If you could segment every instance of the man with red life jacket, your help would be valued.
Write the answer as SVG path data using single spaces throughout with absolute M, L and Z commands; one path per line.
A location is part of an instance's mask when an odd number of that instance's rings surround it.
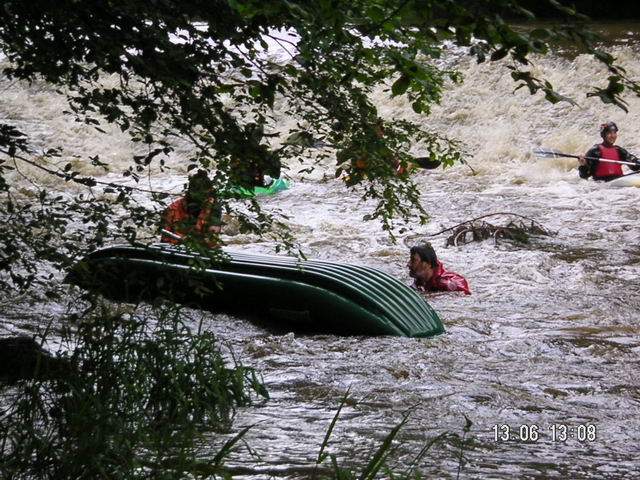
M 218 235 L 221 230 L 221 207 L 216 200 L 213 194 L 213 184 L 206 171 L 200 170 L 190 178 L 185 196 L 171 203 L 163 215 L 163 233 L 160 241 L 175 244 L 182 243 L 185 237 L 202 243 L 211 248 L 216 247 L 218 243 Z
M 411 287 L 420 292 L 449 291 L 460 291 L 467 295 L 471 293 L 466 279 L 457 273 L 447 271 L 438 259 L 433 247 L 430 244 L 426 243 L 419 246 L 415 246 L 410 249 L 410 258 L 407 266 L 411 277 L 415 280 Z
M 581 178 L 587 178 L 591 176 L 596 180 L 605 181 L 609 181 L 623 176 L 622 164 L 617 162 L 626 162 L 636 164 L 629 167 L 635 171 L 640 170 L 640 165 L 639 160 L 625 149 L 615 145 L 617 138 L 618 126 L 613 122 L 608 122 L 600 126 L 600 134 L 603 139 L 603 143 L 595 145 L 584 155 L 579 157 L 579 174 Z

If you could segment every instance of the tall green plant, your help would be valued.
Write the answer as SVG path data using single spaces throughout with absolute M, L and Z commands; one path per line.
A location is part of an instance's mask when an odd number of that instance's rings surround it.
M 164 307 L 153 322 L 148 311 L 144 319 L 137 313 L 115 311 L 103 305 L 92 315 L 78 323 L 77 332 L 68 337 L 70 349 L 60 353 L 73 370 L 72 374 L 53 381 L 33 380 L 2 392 L 2 405 L 8 405 L 1 418 L 0 459 L 0 477 L 5 478 L 114 478 L 123 479 L 162 478 L 180 478 L 200 467 L 199 443 L 201 431 L 228 431 L 236 407 L 250 403 L 253 398 L 269 396 L 255 371 L 236 363 L 229 366 L 214 335 L 206 331 L 194 331 L 182 318 L 178 309 Z M 226 444 L 212 462 L 211 471 L 220 472 L 226 457 L 240 438 L 246 430 Z

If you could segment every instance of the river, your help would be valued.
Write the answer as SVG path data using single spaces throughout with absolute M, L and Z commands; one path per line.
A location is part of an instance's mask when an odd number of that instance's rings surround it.
M 479 65 L 454 50 L 445 59 L 464 73 L 463 85 L 449 85 L 443 101 L 424 121 L 431 128 L 462 141 L 475 174 L 466 165 L 414 173 L 431 223 L 399 234 L 395 245 L 377 223 L 361 220 L 372 209 L 334 177 L 330 162 L 310 174 L 298 173 L 299 165 L 288 165 L 294 188 L 261 201 L 266 210 L 281 210 L 307 256 L 376 267 L 407 282 L 408 247 L 423 240 L 432 241 L 444 265 L 468 278 L 473 295 L 439 294 L 428 298 L 441 317 L 447 333 L 432 339 L 345 337 L 274 332 L 240 318 L 189 311 L 196 321 L 204 314 L 206 323 L 245 364 L 256 367 L 266 381 L 271 400 L 239 410 L 233 430 L 256 423 L 246 440 L 262 458 L 258 462 L 242 449 L 230 465 L 255 465 L 278 477 L 305 477 L 297 468 L 313 464 L 328 426 L 344 393 L 349 389 L 353 400 L 345 407 L 328 449 L 344 464 L 359 463 L 409 411 L 409 418 L 399 437 L 403 441 L 396 458 L 404 466 L 433 438 L 445 431 L 462 435 L 466 417 L 472 422 L 459 478 L 631 478 L 636 470 L 640 437 L 639 312 L 640 236 L 638 232 L 640 188 L 615 188 L 578 178 L 575 159 L 537 159 L 531 149 L 542 146 L 579 154 L 599 142 L 598 125 L 612 119 L 620 128 L 618 143 L 633 152 L 640 152 L 640 98 L 627 97 L 629 113 L 583 95 L 589 87 L 606 85 L 606 74 L 586 55 L 534 59 L 533 71 L 547 76 L 558 90 L 575 98 L 579 105 L 553 104 L 515 88 L 505 65 Z M 68 155 L 102 153 L 105 158 L 122 167 L 133 148 L 116 130 L 104 138 L 58 114 L 64 100 L 44 85 L 27 86 L 3 80 L 2 115 L 43 141 L 58 139 Z M 430 236 L 463 221 L 497 212 L 508 212 L 533 219 L 555 235 L 534 237 L 528 244 L 490 240 L 446 247 L 446 234 Z M 20 311 L 5 301 L 0 316 L 0 335 L 30 332 L 46 318 L 62 312 L 64 304 L 24 299 Z M 427 478 L 457 478 L 460 448 L 450 440 L 433 446 L 418 465 Z M 633 23 L 610 26 L 615 35 L 608 47 L 635 79 L 640 72 L 640 55 Z M 416 118 L 407 102 L 380 91 L 374 96 L 384 118 Z M 273 243 L 227 230 L 225 239 L 231 248 L 273 254 Z M 159 175 L 156 180 L 166 189 L 178 189 L 184 181 L 184 168 Z M 499 226 L 519 217 L 498 216 L 484 219 Z M 536 431 L 538 440 L 525 442 L 518 436 Z M 508 424 L 512 438 L 501 439 Z

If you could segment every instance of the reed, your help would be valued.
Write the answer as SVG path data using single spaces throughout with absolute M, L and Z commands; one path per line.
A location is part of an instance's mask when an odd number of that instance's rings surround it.
M 341 412 L 348 402 L 352 402 L 347 391 L 341 400 L 337 410 L 327 430 L 317 458 L 315 467 L 312 476 L 312 480 L 373 480 L 379 478 L 398 480 L 417 480 L 425 478 L 420 469 L 421 463 L 432 447 L 439 444 L 445 444 L 455 447 L 458 463 L 456 477 L 459 478 L 466 461 L 464 454 L 466 449 L 472 444 L 472 439 L 468 438 L 472 423 L 466 416 L 462 436 L 454 432 L 444 432 L 427 440 L 416 456 L 410 461 L 403 464 L 401 469 L 397 464 L 395 456 L 403 443 L 399 436 L 410 415 L 410 411 L 404 414 L 399 422 L 389 432 L 378 446 L 362 461 L 357 461 L 350 460 L 348 466 L 340 463 L 337 456 L 328 452 L 328 446 Z
M 194 331 L 184 320 L 179 309 L 167 305 L 159 306 L 153 322 L 147 314 L 129 313 L 101 304 L 88 316 L 82 319 L 72 333 L 65 336 L 69 349 L 58 354 L 71 364 L 75 373 L 53 381 L 38 379 L 20 382 L 16 387 L 3 389 L 0 401 L 5 408 L 0 421 L 0 478 L 116 478 L 120 479 L 181 478 L 196 471 L 201 463 L 200 441 L 202 432 L 228 432 L 236 407 L 248 404 L 256 398 L 269 396 L 257 373 L 234 360 L 229 366 L 214 335 L 199 328 Z M 209 466 L 208 472 L 222 472 L 225 459 L 245 433 L 246 428 L 222 447 Z

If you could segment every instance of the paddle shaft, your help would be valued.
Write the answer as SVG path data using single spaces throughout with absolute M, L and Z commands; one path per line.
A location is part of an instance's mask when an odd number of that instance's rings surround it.
M 183 237 L 177 234 L 166 229 L 161 229 L 161 233 L 166 236 L 172 238 L 173 240 L 182 241 L 183 239 Z
M 639 163 L 620 161 L 614 160 L 601 158 L 597 157 L 584 157 L 585 159 L 590 160 L 596 160 L 605 162 L 610 163 L 622 164 L 626 165 L 637 166 Z M 563 153 L 553 152 L 541 152 L 549 158 L 552 156 L 574 158 L 578 159 L 581 157 L 577 155 Z
M 622 161 L 607 159 L 596 157 L 584 157 L 585 159 L 592 160 L 596 160 L 608 163 L 622 164 L 625 165 L 638 166 L 638 163 Z M 580 157 L 575 157 L 578 158 Z
M 622 177 L 624 177 L 632 175 L 636 175 L 640 174 L 640 169 L 639 171 L 635 171 L 622 175 Z
M 412 157 L 414 158 L 408 162 L 422 169 L 435 169 L 439 167 L 442 162 L 438 160 L 433 160 L 429 157 Z M 336 146 L 327 142 L 320 140 L 313 143 L 312 148 L 322 148 L 324 147 L 337 148 Z
M 418 166 L 423 169 L 434 169 L 440 166 L 441 162 L 437 160 L 432 160 L 428 157 L 415 157 L 412 163 Z

